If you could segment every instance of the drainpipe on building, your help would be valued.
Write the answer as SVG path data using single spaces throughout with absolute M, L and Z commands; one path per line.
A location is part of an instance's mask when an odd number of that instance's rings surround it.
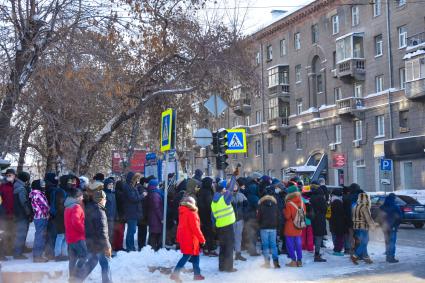
M 387 94 L 388 100 L 388 106 L 389 126 L 390 130 L 389 134 L 391 139 L 394 138 L 393 127 L 392 113 L 391 100 L 391 93 L 390 88 L 391 90 L 394 86 L 393 79 L 393 61 L 392 52 L 391 37 L 391 33 L 390 12 L 391 12 L 390 8 L 391 2 L 388 0 L 386 0 L 386 5 L 387 9 L 386 14 L 387 41 L 388 57 L 389 82 L 389 85 L 390 89 L 389 89 Z M 395 189 L 395 167 L 393 163 L 392 180 L 392 190 L 394 193 Z
M 261 156 L 262 162 L 262 171 L 264 175 L 265 173 L 265 152 L 264 147 L 265 149 L 264 139 L 263 126 L 263 121 L 265 118 L 265 104 L 264 83 L 264 72 L 263 47 L 263 43 L 261 42 L 260 50 L 261 70 L 261 82 L 260 80 L 261 85 L 261 89 L 262 107 L 262 117 L 260 125 L 261 135 L 261 146 L 262 152 Z

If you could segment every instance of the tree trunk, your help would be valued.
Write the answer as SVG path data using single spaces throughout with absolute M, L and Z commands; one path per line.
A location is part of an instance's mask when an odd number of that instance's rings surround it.
M 140 126 L 139 119 L 139 115 L 136 115 L 133 120 L 133 122 L 131 134 L 126 156 L 127 157 L 127 161 L 123 169 L 123 173 L 127 173 L 131 166 L 131 162 L 134 152 L 135 145 L 137 140 L 137 137 L 139 133 Z
M 23 171 L 23 169 L 25 162 L 26 153 L 29 146 L 29 139 L 32 132 L 32 126 L 33 122 L 32 118 L 29 118 L 29 120 L 24 132 L 24 134 L 22 138 L 20 151 L 19 154 L 18 164 L 17 169 L 17 173 L 19 173 Z

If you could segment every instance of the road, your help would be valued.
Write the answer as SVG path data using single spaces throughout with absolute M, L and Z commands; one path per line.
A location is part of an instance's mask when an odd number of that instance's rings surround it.
M 416 282 L 425 282 L 425 254 L 423 257 L 412 255 L 411 261 L 407 262 L 401 262 L 397 264 L 392 264 L 374 263 L 378 265 L 378 267 L 371 270 L 366 269 L 360 272 L 349 274 L 336 278 L 323 280 L 323 282 L 328 282 L 332 283 L 341 282 L 361 282 L 365 283 L 374 282 L 395 282 L 399 283 Z M 397 243 L 397 248 L 401 249 L 405 246 L 412 247 L 425 248 L 425 229 L 416 229 L 411 225 L 403 225 L 399 228 Z M 371 233 L 371 241 L 375 241 L 384 243 L 384 238 L 381 231 L 378 230 Z

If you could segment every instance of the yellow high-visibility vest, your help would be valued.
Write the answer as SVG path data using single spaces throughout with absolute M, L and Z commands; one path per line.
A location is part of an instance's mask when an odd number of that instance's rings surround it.
M 226 226 L 231 225 L 235 223 L 236 219 L 232 204 L 227 205 L 224 199 L 224 196 L 221 196 L 218 202 L 212 202 L 211 205 L 212 212 L 215 219 L 215 224 L 217 228 L 225 227 Z

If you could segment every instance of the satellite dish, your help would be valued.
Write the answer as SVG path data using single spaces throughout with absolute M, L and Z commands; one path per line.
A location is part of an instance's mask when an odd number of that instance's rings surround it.
M 209 146 L 212 142 L 213 141 L 212 134 L 210 130 L 205 128 L 200 128 L 202 129 L 199 129 L 195 132 L 194 137 L 197 145 L 202 146 L 200 147 L 205 147 Z

